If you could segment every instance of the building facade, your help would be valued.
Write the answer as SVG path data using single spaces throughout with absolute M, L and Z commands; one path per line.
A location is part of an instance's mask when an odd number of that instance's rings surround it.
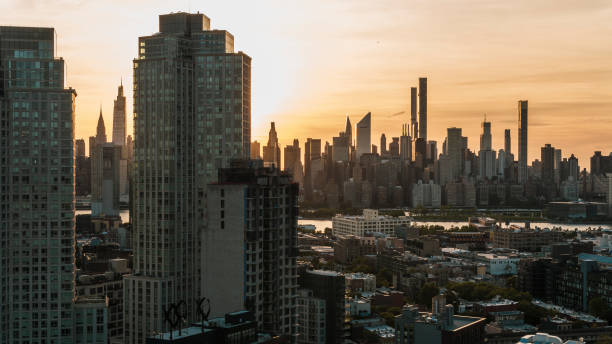
M 358 160 L 363 154 L 371 153 L 371 113 L 368 113 L 357 123 L 356 128 L 356 135 L 357 137 L 356 152 Z
M 345 236 L 354 235 L 362 238 L 367 233 L 375 233 L 392 234 L 395 232 L 395 228 L 402 225 L 409 226 L 411 222 L 411 217 L 403 216 L 396 217 L 379 215 L 378 210 L 364 209 L 363 215 L 357 216 L 350 216 L 338 215 L 332 218 L 332 228 L 334 235 L 343 235 Z
M 197 320 L 195 309 L 196 301 L 204 296 L 200 286 L 201 256 L 201 233 L 206 232 L 206 187 L 217 179 L 217 169 L 228 166 L 231 159 L 248 158 L 250 146 L 251 89 L 251 58 L 242 52 L 234 53 L 233 36 L 225 30 L 210 30 L 210 19 L 201 13 L 193 14 L 179 12 L 159 16 L 159 33 L 139 38 L 139 56 L 133 61 L 134 79 L 134 134 L 133 217 L 134 273 L 124 279 L 124 336 L 126 343 L 142 343 L 154 332 L 165 332 L 163 310 L 182 301 L 187 304 L 185 315 L 187 323 Z
M 296 261 L 297 251 L 297 206 L 298 186 L 291 181 L 291 177 L 275 168 L 264 168 L 254 163 L 249 166 L 249 161 L 235 161 L 229 169 L 220 169 L 218 182 L 209 185 L 208 206 L 208 228 L 203 235 L 202 260 L 202 289 L 211 300 L 212 317 L 247 308 L 254 316 L 260 331 L 276 335 L 295 336 L 295 326 L 297 283 Z
M 518 180 L 519 184 L 523 184 L 527 181 L 528 177 L 527 160 L 528 162 L 528 100 L 519 100 L 518 103 Z
M 66 86 L 64 80 L 65 60 L 54 56 L 55 32 L 53 28 L 4 27 L 0 28 L 0 253 L 0 343 L 39 343 L 43 342 L 72 343 L 74 338 L 73 309 L 75 269 L 75 171 L 74 146 L 75 90 Z
M 345 279 L 343 275 L 334 271 L 316 270 L 306 271 L 301 275 L 299 281 L 300 288 L 310 290 L 312 297 L 324 300 L 325 314 L 324 324 L 325 328 L 325 343 L 332 344 L 342 342 L 344 330 L 345 304 Z M 308 323 L 305 319 L 300 316 L 298 321 L 304 324 Z M 299 327 L 304 326 L 300 324 Z

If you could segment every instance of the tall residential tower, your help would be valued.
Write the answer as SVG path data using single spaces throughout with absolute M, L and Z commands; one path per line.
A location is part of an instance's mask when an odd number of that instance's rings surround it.
M 242 52 L 234 53 L 234 37 L 226 30 L 210 30 L 210 19 L 204 15 L 178 12 L 159 16 L 159 33 L 139 38 L 139 55 L 133 62 L 134 84 L 134 160 L 133 241 L 134 253 L 133 274 L 124 279 L 124 295 L 125 343 L 142 343 L 155 332 L 164 332 L 170 329 L 164 324 L 164 310 L 184 300 L 187 324 L 197 320 L 196 309 L 197 300 L 208 295 L 202 287 L 203 254 L 202 233 L 207 230 L 207 185 L 216 181 L 218 168 L 229 167 L 230 159 L 249 157 L 251 108 L 251 58 Z
M 518 181 L 521 185 L 526 182 L 528 178 L 528 171 L 527 167 L 528 155 L 528 100 L 519 100 L 518 103 Z
M 64 78 L 65 60 L 54 56 L 55 32 L 54 28 L 10 27 L 2 26 L 0 30 L 0 297 L 0 343 L 73 343 L 75 334 L 72 302 L 75 298 L 75 206 L 74 111 L 76 91 L 66 87 Z
M 424 142 L 427 142 L 427 78 L 419 78 L 419 110 L 418 108 L 419 113 L 418 136 L 418 138 L 422 138 Z

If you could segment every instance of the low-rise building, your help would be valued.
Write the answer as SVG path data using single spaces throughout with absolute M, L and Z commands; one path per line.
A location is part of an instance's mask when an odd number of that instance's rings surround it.
M 346 285 L 349 290 L 354 293 L 367 292 L 374 292 L 376 289 L 376 276 L 372 274 L 367 274 L 357 272 L 359 273 L 353 273 L 345 274 Z
M 441 255 L 439 239 L 428 236 L 419 236 L 421 237 L 410 239 L 406 239 L 404 243 L 405 249 L 421 257 L 428 257 Z
M 351 264 L 356 258 L 374 254 L 377 252 L 377 246 L 359 237 L 352 235 L 349 236 L 339 236 L 333 245 L 334 253 L 334 258 L 338 263 L 345 264 Z
M 511 257 L 503 255 L 499 255 L 491 253 L 480 253 L 476 255 L 476 260 L 485 264 L 487 273 L 494 276 L 505 275 L 517 275 L 517 266 L 521 259 L 517 257 Z
M 362 237 L 369 233 L 393 234 L 396 227 L 404 225 L 409 226 L 412 219 L 407 216 L 397 216 L 399 217 L 379 215 L 378 210 L 368 209 L 363 209 L 363 215 L 358 216 L 336 215 L 332 220 L 332 229 L 334 235 L 353 235 Z
M 561 231 L 545 229 L 531 229 L 512 225 L 508 228 L 494 230 L 491 234 L 493 246 L 497 248 L 506 248 L 515 249 L 521 251 L 528 251 L 535 252 L 540 251 L 542 247 L 554 243 L 563 241 L 563 234 Z
M 401 315 L 396 316 L 395 321 L 395 343 L 402 344 L 422 343 L 437 344 L 483 343 L 484 339 L 484 329 L 486 318 L 473 317 L 454 315 L 453 305 L 447 305 L 444 309 L 443 313 L 436 315 L 424 312 L 419 312 L 417 307 L 413 306 L 405 307 Z

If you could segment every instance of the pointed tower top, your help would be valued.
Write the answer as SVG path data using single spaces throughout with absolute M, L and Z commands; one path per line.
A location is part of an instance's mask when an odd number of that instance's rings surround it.
M 98 133 L 102 132 L 102 134 L 105 134 L 105 126 L 103 117 L 102 113 L 102 109 L 100 106 L 99 120 L 98 118 L 97 131 Z

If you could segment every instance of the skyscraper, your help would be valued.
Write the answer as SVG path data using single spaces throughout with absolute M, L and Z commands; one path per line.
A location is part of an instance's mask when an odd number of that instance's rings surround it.
M 482 133 L 480 137 L 480 150 L 491 150 L 492 148 L 491 122 L 486 122 L 486 117 L 485 115 L 485 119 L 482 123 Z
M 267 145 L 263 147 L 263 160 L 266 167 L 270 166 L 274 166 L 280 169 L 280 163 L 281 159 L 280 154 L 280 147 L 278 141 L 277 133 L 275 129 L 275 123 L 271 121 L 271 126 L 268 139 Z
M 411 131 L 410 136 L 414 139 L 419 138 L 418 134 L 419 130 L 418 131 L 417 112 L 417 88 L 415 87 L 411 87 Z
M 75 153 L 77 157 L 84 157 L 85 155 L 85 143 L 84 139 L 77 139 L 75 142 L 76 153 Z
M 124 147 L 126 142 L 126 98 L 123 93 L 123 87 L 122 82 L 118 89 L 117 97 L 114 101 L 113 118 L 113 125 L 112 140 L 113 144 Z
M 95 143 L 96 145 L 105 144 L 107 141 L 106 131 L 105 128 L 104 119 L 102 114 L 102 110 L 100 107 L 100 111 L 97 125 L 96 130 Z
M 518 171 L 518 181 L 521 185 L 526 182 L 528 177 L 528 171 L 527 167 L 528 155 L 528 100 L 519 100 L 518 103 Z
M 64 82 L 65 60 L 54 56 L 55 32 L 54 28 L 10 27 L 2 26 L 0 30 L 0 278 L 0 343 L 73 343 L 77 332 L 75 308 L 75 230 L 74 127 L 76 90 L 66 87 Z M 103 306 L 100 315 L 105 316 Z
M 352 127 L 349 117 L 347 116 L 346 126 L 345 131 L 345 136 L 349 137 L 348 138 L 348 142 L 350 148 L 353 144 Z M 350 152 L 349 153 L 350 155 Z
M 427 140 L 427 78 L 419 78 L 419 120 L 418 133 L 418 137 L 424 139 L 425 143 Z
M 357 154 L 357 160 L 362 156 L 360 155 L 366 154 L 371 152 L 371 113 L 367 113 L 357 124 L 356 132 L 357 138 L 357 148 L 356 146 Z
M 542 164 L 541 175 L 542 181 L 547 182 L 545 183 L 550 183 L 554 182 L 554 176 L 555 154 L 555 148 L 550 145 L 551 144 L 547 144 L 541 148 L 541 160 Z
M 283 169 L 291 174 L 293 178 L 293 181 L 302 184 L 303 182 L 303 167 L 301 161 L 301 151 L 298 139 L 294 139 L 293 144 L 291 145 L 287 145 L 284 149 L 284 164 Z
M 491 122 L 487 122 L 485 115 L 485 119 L 482 123 L 482 133 L 480 137 L 480 149 L 478 154 L 480 163 L 479 166 L 480 169 L 479 174 L 479 179 L 490 179 L 497 174 L 496 163 L 496 152 L 492 148 Z
M 449 157 L 450 161 L 450 176 L 451 181 L 455 181 L 462 175 L 463 169 L 463 163 L 464 159 L 463 155 L 464 149 L 464 138 L 462 135 L 462 129 L 454 127 L 447 129 L 447 153 Z
M 512 151 L 511 144 L 511 130 L 509 129 L 505 129 L 504 146 L 504 150 L 506 154 L 506 155 L 510 155 Z
M 409 129 L 409 128 L 408 124 L 404 124 L 403 126 L 402 124 L 402 134 L 400 137 L 400 159 L 403 161 L 411 161 L 412 159 L 412 145 L 411 138 L 408 133 Z
M 113 143 L 97 144 L 91 159 L 91 192 L 91 209 L 92 221 L 98 217 L 116 217 L 119 222 L 120 192 L 120 163 L 122 152 L 121 146 L 115 145 Z
M 139 56 L 133 61 L 134 79 L 134 160 L 133 241 L 134 253 L 133 274 L 124 279 L 124 295 L 125 343 L 143 343 L 149 335 L 168 330 L 164 323 L 164 310 L 181 301 L 186 302 L 185 315 L 187 324 L 197 320 L 195 302 L 208 294 L 201 288 L 202 250 L 201 233 L 206 231 L 207 208 L 206 193 L 208 184 L 217 180 L 217 169 L 228 166 L 231 159 L 248 159 L 250 150 L 251 86 L 251 58 L 242 52 L 234 53 L 233 36 L 225 30 L 210 30 L 210 19 L 204 15 L 179 12 L 159 16 L 159 33 L 139 38 Z
M 386 137 L 384 133 L 382 135 L 381 133 L 380 144 L 380 151 L 381 155 L 385 154 L 387 151 Z
M 260 167 L 261 162 L 235 161 L 229 169 L 219 169 L 219 181 L 209 186 L 208 206 L 209 210 L 208 227 L 204 234 L 203 259 L 203 290 L 210 299 L 211 316 L 221 316 L 226 313 L 246 309 L 254 314 L 260 331 L 272 334 L 291 336 L 295 330 L 297 283 L 296 258 L 297 254 L 297 209 L 298 185 L 291 182 L 290 176 L 276 169 Z

